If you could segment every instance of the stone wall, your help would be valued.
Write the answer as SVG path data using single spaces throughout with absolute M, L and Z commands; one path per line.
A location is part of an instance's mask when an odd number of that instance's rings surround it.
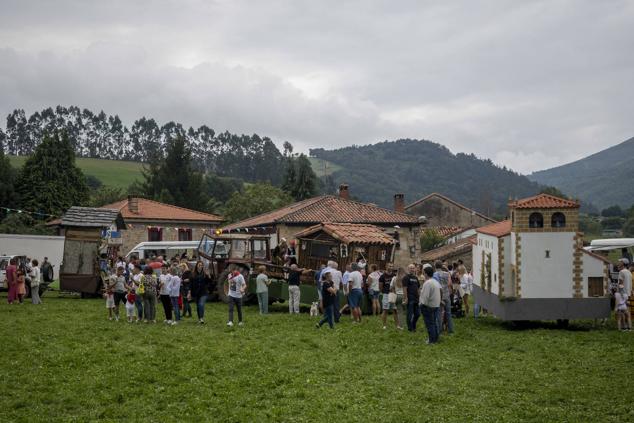
M 577 232 L 579 225 L 579 216 L 578 209 L 572 209 L 569 208 L 565 209 L 511 209 L 512 223 L 512 230 L 515 232 Z M 540 212 L 543 216 L 544 224 L 543 228 L 529 228 L 529 216 L 535 212 Z M 566 219 L 566 223 L 564 227 L 558 228 L 551 227 L 551 218 L 553 214 L 558 212 L 563 213 Z
M 469 210 L 458 206 L 449 201 L 439 197 L 431 197 L 407 209 L 406 213 L 416 216 L 425 216 L 427 220 L 427 225 L 432 227 L 436 226 L 481 227 L 492 223 L 492 221 L 488 220 Z
M 148 230 L 147 226 L 158 227 L 163 228 L 162 233 L 162 241 L 169 241 L 178 240 L 178 232 L 176 228 L 192 230 L 192 241 L 201 240 L 203 233 L 211 233 L 213 226 L 209 224 L 199 225 L 200 224 L 165 222 L 140 222 L 126 221 L 128 224 L 128 229 L 121 231 L 122 235 L 123 243 L 119 250 L 122 255 L 126 254 L 139 243 L 148 241 Z M 130 223 L 132 226 L 130 229 Z

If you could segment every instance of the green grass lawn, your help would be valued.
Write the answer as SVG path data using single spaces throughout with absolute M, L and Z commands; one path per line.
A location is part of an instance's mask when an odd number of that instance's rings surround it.
M 365 318 L 361 325 L 351 325 L 347 317 L 334 331 L 314 328 L 315 317 L 286 315 L 282 305 L 270 316 L 257 316 L 255 307 L 246 307 L 245 327 L 226 328 L 226 305 L 209 302 L 204 326 L 195 325 L 189 318 L 176 327 L 107 321 L 104 300 L 83 300 L 48 292 L 42 306 L 6 305 L 6 292 L 0 297 L 2 394 L 0 398 L 0 421 L 122 421 L 302 421 L 306 422 L 519 421 L 621 422 L 633 421 L 632 388 L 634 333 L 622 333 L 610 328 L 593 328 L 589 322 L 563 331 L 546 324 L 522 330 L 514 329 L 492 318 L 459 319 L 453 336 L 444 336 L 438 345 L 426 346 L 422 327 L 417 334 L 396 331 L 392 325 L 385 331 L 375 318 Z
M 332 173 L 342 169 L 340 165 L 321 159 L 312 157 L 308 157 L 310 162 L 313 170 L 318 177 L 321 177 L 332 174 Z
M 127 188 L 130 184 L 136 180 L 142 180 L 142 164 L 137 162 L 116 161 L 110 160 L 87 158 L 77 158 L 76 163 L 85 175 L 92 175 L 99 179 L 104 185 L 123 188 Z M 8 156 L 13 167 L 21 167 L 28 158 L 24 156 Z

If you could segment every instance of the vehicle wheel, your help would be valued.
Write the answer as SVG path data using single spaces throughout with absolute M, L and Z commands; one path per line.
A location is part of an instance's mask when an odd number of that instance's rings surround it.
M 568 328 L 569 324 L 569 320 L 567 319 L 558 319 L 557 322 L 557 327 L 561 328 L 563 329 Z
M 234 266 L 230 265 L 220 274 L 216 282 L 216 293 L 218 300 L 223 302 L 226 304 L 229 302 L 228 295 L 225 294 L 224 289 L 225 284 L 228 278 L 229 273 L 233 271 Z

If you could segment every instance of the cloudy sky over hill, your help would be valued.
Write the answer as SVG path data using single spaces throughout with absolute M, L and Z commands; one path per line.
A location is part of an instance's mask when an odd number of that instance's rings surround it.
M 18 107 L 30 112 L 58 104 L 79 106 L 119 115 L 128 123 L 141 116 L 155 117 L 160 124 L 171 119 L 187 125 L 207 124 L 215 129 L 271 136 L 280 146 L 286 139 L 305 152 L 310 147 L 334 147 L 408 137 L 433 140 L 455 151 L 471 152 L 525 173 L 572 161 L 634 136 L 634 1 L 466 1 L 462 2 L 242 1 L 0 1 L 0 116 Z

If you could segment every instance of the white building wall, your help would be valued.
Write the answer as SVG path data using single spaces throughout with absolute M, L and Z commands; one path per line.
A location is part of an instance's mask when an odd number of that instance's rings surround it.
M 588 297 L 589 287 L 588 277 L 605 277 L 605 262 L 590 255 L 586 253 L 582 254 L 583 270 L 582 275 L 583 279 L 582 284 L 582 294 L 583 298 Z
M 512 273 L 512 265 L 511 267 L 513 252 L 513 248 L 510 234 L 500 239 L 500 242 L 502 242 L 504 247 L 504 265 L 503 263 L 504 271 L 504 297 L 515 296 L 514 289 Z
M 0 234 L 0 255 L 23 255 L 32 259 L 36 259 L 42 264 L 44 257 L 48 257 L 49 261 L 54 267 L 54 272 L 55 278 L 57 278 L 61 262 L 62 262 L 65 237 L 61 236 L 31 235 L 10 234 Z
M 483 287 L 484 283 L 481 279 L 482 263 L 482 253 L 489 254 L 491 255 L 491 292 L 499 296 L 498 282 L 499 278 L 498 255 L 498 238 L 496 237 L 478 233 L 477 235 L 476 244 L 473 248 L 473 272 L 474 283 L 480 287 Z
M 573 294 L 573 269 L 574 233 L 570 232 L 560 232 L 556 233 L 521 233 L 521 298 L 571 298 Z M 549 258 L 546 257 L 546 251 L 549 251 Z

